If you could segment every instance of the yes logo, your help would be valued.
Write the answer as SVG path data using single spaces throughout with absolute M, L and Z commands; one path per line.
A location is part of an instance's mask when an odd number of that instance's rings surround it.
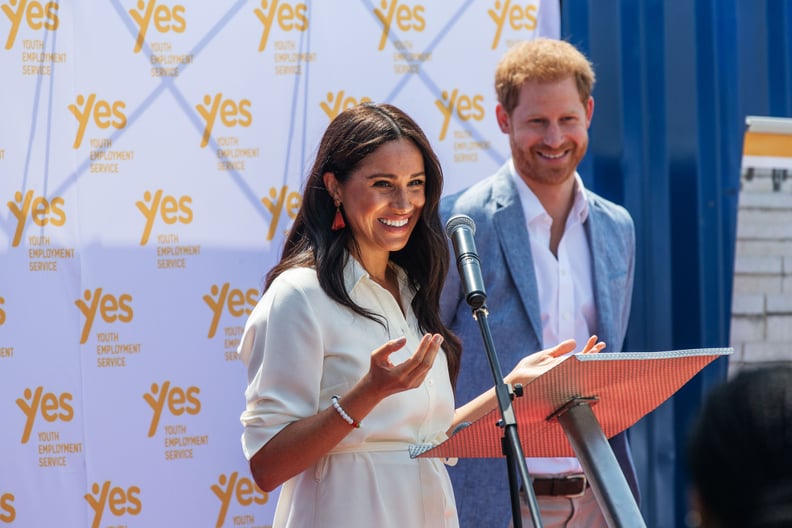
M 267 236 L 267 240 L 272 240 L 279 222 L 280 216 L 285 207 L 288 216 L 293 220 L 296 216 L 299 208 L 301 204 L 302 198 L 298 192 L 288 192 L 288 186 L 282 186 L 279 192 L 275 187 L 270 188 L 269 193 L 269 198 L 265 197 L 261 199 L 262 203 L 272 215 L 272 218 Z
M 331 122 L 341 111 L 365 102 L 371 102 L 372 100 L 367 97 L 362 97 L 359 101 L 352 97 L 345 97 L 344 89 L 336 93 L 328 92 L 326 101 L 321 102 L 320 106 Z
M 9 493 L 4 494 L 0 495 L 0 522 L 10 523 L 14 521 L 16 517 L 16 511 L 13 503 L 15 498 L 13 494 Z
M 2 11 L 10 20 L 11 26 L 7 40 L 6 39 L 5 49 L 12 49 L 19 29 L 20 28 L 23 18 L 30 29 L 36 30 L 44 29 L 50 31 L 54 31 L 58 29 L 59 25 L 58 10 L 59 6 L 57 2 L 48 2 L 44 5 L 37 1 L 28 2 L 27 0 L 10 0 L 8 3 L 1 6 Z
M 105 507 L 112 514 L 117 517 L 125 514 L 134 515 L 138 515 L 142 509 L 142 503 L 140 499 L 140 488 L 137 486 L 131 486 L 125 490 L 120 487 L 112 486 L 111 481 L 106 481 L 101 486 L 96 482 L 92 484 L 90 493 L 83 496 L 94 511 L 94 516 L 91 528 L 100 528 Z
M 423 16 L 424 12 L 424 7 L 419 5 L 412 8 L 405 5 L 399 5 L 399 0 L 382 0 L 380 3 L 382 10 L 375 8 L 374 11 L 375 15 L 383 25 L 383 30 L 380 41 L 378 46 L 378 50 L 383 50 L 387 41 L 392 25 L 395 22 L 397 28 L 403 32 L 413 30 L 420 32 L 424 30 L 427 25 Z
M 59 227 L 64 226 L 66 219 L 66 215 L 62 207 L 65 203 L 62 197 L 55 197 L 50 201 L 43 197 L 34 197 L 34 192 L 29 190 L 23 195 L 21 191 L 17 191 L 14 196 L 14 201 L 7 202 L 8 207 L 14 216 L 17 222 L 16 228 L 12 242 L 12 247 L 17 247 L 20 242 L 28 214 L 36 225 L 43 227 L 49 224 Z
M 180 416 L 186 412 L 191 415 L 197 415 L 201 409 L 201 403 L 197 396 L 200 392 L 199 387 L 191 386 L 185 390 L 179 387 L 171 387 L 169 381 L 165 381 L 162 386 L 152 383 L 151 388 L 151 393 L 147 393 L 143 395 L 144 400 L 150 405 L 153 411 L 153 415 L 147 436 L 151 437 L 155 435 L 163 410 L 167 407 L 171 414 L 175 416 Z
M 248 127 L 252 122 L 252 115 L 250 112 L 251 101 L 247 99 L 240 100 L 239 103 L 231 99 L 223 99 L 222 93 L 218 93 L 213 97 L 207 94 L 203 99 L 203 105 L 199 104 L 195 107 L 206 123 L 204 129 L 200 146 L 202 148 L 206 146 L 211 135 L 215 121 L 219 114 L 222 123 L 228 127 L 233 127 L 237 125 L 244 127 Z
M 217 484 L 212 484 L 211 489 L 221 502 L 221 505 L 216 523 L 216 528 L 221 528 L 224 524 L 228 509 L 233 497 L 241 506 L 248 506 L 254 503 L 258 505 L 263 505 L 267 503 L 268 499 L 268 494 L 264 492 L 250 479 L 246 477 L 239 478 L 238 473 L 234 471 L 229 477 L 221 473 Z
M 5 304 L 5 300 L 1 295 L 0 297 L 0 325 L 4 324 L 6 320 L 6 313 L 4 309 L 1 307 Z
M 137 201 L 136 206 L 146 219 L 146 224 L 139 244 L 143 247 L 147 243 L 155 220 L 158 213 L 164 222 L 169 225 L 173 225 L 177 222 L 184 224 L 189 224 L 193 218 L 193 212 L 190 206 L 192 203 L 192 197 L 184 195 L 177 199 L 169 195 L 163 195 L 163 190 L 157 190 L 152 197 L 151 191 L 145 191 L 143 201 Z
M 304 31 L 308 28 L 307 5 L 303 3 L 297 3 L 293 5 L 287 2 L 282 2 L 278 0 L 261 0 L 260 8 L 254 9 L 254 13 L 263 26 L 262 34 L 258 48 L 258 52 L 262 52 L 266 47 L 269 35 L 274 23 L 277 22 L 278 26 L 284 31 L 289 31 L 293 30 Z
M 156 0 L 137 0 L 137 9 L 130 9 L 129 13 L 133 19 L 137 24 L 139 29 L 133 53 L 138 53 L 141 49 L 147 33 L 150 24 L 153 20 L 155 29 L 159 32 L 164 34 L 170 31 L 177 33 L 183 33 L 186 28 L 186 23 L 184 17 L 185 7 L 181 5 L 170 8 L 164 5 L 156 5 Z
M 245 292 L 239 289 L 231 289 L 229 283 L 224 283 L 221 288 L 216 285 L 212 285 L 210 294 L 203 295 L 203 299 L 212 311 L 213 315 L 208 334 L 208 338 L 214 337 L 219 321 L 225 307 L 227 307 L 230 314 L 235 317 L 240 317 L 244 315 L 249 315 L 257 302 L 259 292 L 255 289 L 249 289 Z
M 74 150 L 80 147 L 89 120 L 92 116 L 95 124 L 102 129 L 106 129 L 112 126 L 117 129 L 121 129 L 125 127 L 127 123 L 127 118 L 123 111 L 125 108 L 125 103 L 121 101 L 110 102 L 96 99 L 96 94 L 89 94 L 87 100 L 81 93 L 77 98 L 76 104 L 70 104 L 68 108 L 78 121 L 79 125 L 73 146 Z
M 59 395 L 50 392 L 45 393 L 43 387 L 39 386 L 33 391 L 29 388 L 24 389 L 23 398 L 19 398 L 15 401 L 26 417 L 26 422 L 20 443 L 24 444 L 28 442 L 36 416 L 40 412 L 42 418 L 46 421 L 51 423 L 60 420 L 66 422 L 71 421 L 74 416 L 74 410 L 71 404 L 72 394 L 65 392 Z
M 80 344 L 84 344 L 87 340 L 97 313 L 101 315 L 102 320 L 109 324 L 118 321 L 126 323 L 131 321 L 134 314 L 131 306 L 132 296 L 129 294 L 122 294 L 117 297 L 110 294 L 103 294 L 102 288 L 98 288 L 93 291 L 86 289 L 84 293 L 84 302 L 81 298 L 74 302 L 86 318 L 82 331 L 80 339 Z
M 445 137 L 452 115 L 456 112 L 457 116 L 463 121 L 467 121 L 473 119 L 480 122 L 484 117 L 484 109 L 482 105 L 483 99 L 483 95 L 476 95 L 472 97 L 465 95 L 459 95 L 458 90 L 454 89 L 450 96 L 447 91 L 442 91 L 442 100 L 437 100 L 434 102 L 443 115 L 443 123 L 438 140 L 442 141 Z
M 496 30 L 491 49 L 496 49 L 499 43 L 501 35 L 505 25 L 508 21 L 510 27 L 516 31 L 525 30 L 534 31 L 537 26 L 537 19 L 538 3 L 530 4 L 524 6 L 518 5 L 512 5 L 511 0 L 499 1 L 501 0 L 495 0 L 494 9 L 488 9 L 487 12 L 496 25 Z

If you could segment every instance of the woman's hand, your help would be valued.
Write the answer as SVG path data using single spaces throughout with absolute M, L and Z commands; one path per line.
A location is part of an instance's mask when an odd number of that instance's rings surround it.
M 530 354 L 522 359 L 509 374 L 503 378 L 506 383 L 512 385 L 519 383 L 525 385 L 561 362 L 565 356 L 575 350 L 575 341 L 570 339 L 561 343 L 554 347 Z M 452 424 L 447 433 L 450 437 L 459 424 L 477 420 L 497 407 L 497 402 L 494 387 L 457 409 Z M 580 354 L 590 354 L 597 353 L 605 348 L 605 342 L 598 342 L 596 336 L 591 336 L 581 351 Z
M 425 334 L 411 357 L 396 366 L 389 359 L 390 355 L 404 346 L 407 338 L 403 337 L 388 342 L 372 352 L 369 371 L 367 377 L 372 389 L 380 394 L 381 398 L 420 386 L 431 368 L 443 342 L 441 334 Z
M 554 347 L 537 352 L 524 357 L 504 379 L 505 383 L 514 384 L 518 383 L 526 384 L 559 364 L 563 360 L 565 356 L 574 351 L 576 344 L 575 339 L 570 339 L 560 343 Z M 588 340 L 580 354 L 591 354 L 598 353 L 605 348 L 606 343 L 597 341 L 597 336 L 593 335 Z

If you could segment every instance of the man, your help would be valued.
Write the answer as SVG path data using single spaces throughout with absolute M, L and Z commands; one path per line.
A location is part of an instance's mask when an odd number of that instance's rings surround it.
M 589 61 L 569 43 L 549 38 L 520 43 L 508 50 L 497 66 L 495 78 L 497 97 L 496 116 L 501 131 L 508 136 L 512 158 L 490 177 L 444 199 L 440 206 L 444 222 L 458 213 L 470 216 L 475 223 L 477 252 L 483 256 L 482 270 L 490 311 L 488 320 L 502 369 L 508 373 L 523 356 L 573 337 L 579 350 L 594 333 L 607 344 L 606 351 L 621 351 L 629 316 L 634 268 L 634 226 L 627 210 L 586 190 L 576 168 L 586 151 L 594 104 L 591 94 L 595 76 Z M 531 459 L 527 460 L 544 527 L 606 527 L 605 520 L 576 458 Z M 505 527 L 511 519 L 508 481 L 505 460 L 465 459 L 451 471 L 462 528 Z M 441 299 L 442 318 L 462 339 L 464 351 L 455 396 L 463 403 L 494 384 L 480 331 L 465 300 L 463 286 L 456 269 L 451 269 Z M 635 497 L 639 496 L 635 473 L 625 434 L 619 434 L 610 442 Z M 532 526 L 529 506 L 522 504 L 522 526 Z

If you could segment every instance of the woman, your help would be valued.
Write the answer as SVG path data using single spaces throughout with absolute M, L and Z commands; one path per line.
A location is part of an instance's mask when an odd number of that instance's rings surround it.
M 409 458 L 409 445 L 442 442 L 458 423 L 474 420 L 496 407 L 493 390 L 455 412 L 452 388 L 459 366 L 461 344 L 438 318 L 439 293 L 450 259 L 438 212 L 443 180 L 439 162 L 419 126 L 398 108 L 385 104 L 364 104 L 340 113 L 326 129 L 305 187 L 302 205 L 285 243 L 282 259 L 267 275 L 264 294 L 248 320 L 239 352 L 248 369 L 247 407 L 242 416 L 244 449 L 257 485 L 268 492 L 283 483 L 273 525 L 279 527 L 438 527 L 458 525 L 451 484 L 440 459 Z M 551 350 L 528 356 L 505 380 L 510 383 L 525 382 L 558 363 L 558 357 L 575 348 L 571 340 Z M 586 349 L 594 353 L 605 346 L 592 337 Z

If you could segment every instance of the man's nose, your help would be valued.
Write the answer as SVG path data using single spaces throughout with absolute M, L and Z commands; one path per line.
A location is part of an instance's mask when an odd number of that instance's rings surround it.
M 544 141 L 547 146 L 555 148 L 561 146 L 564 140 L 564 136 L 560 126 L 556 123 L 550 123 L 547 128 L 545 132 Z

